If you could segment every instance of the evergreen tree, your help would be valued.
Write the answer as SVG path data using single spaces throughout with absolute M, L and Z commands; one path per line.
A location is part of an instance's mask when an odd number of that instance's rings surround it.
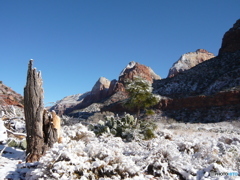
M 128 93 L 129 97 L 125 102 L 124 105 L 126 108 L 137 111 L 137 118 L 139 118 L 140 114 L 140 112 L 142 109 L 146 109 L 157 104 L 159 102 L 159 98 L 156 95 L 152 94 L 152 87 L 150 83 L 148 81 L 143 79 L 139 77 L 135 77 L 133 80 L 133 81 L 128 80 L 125 82 L 126 86 L 125 88 L 127 93 Z

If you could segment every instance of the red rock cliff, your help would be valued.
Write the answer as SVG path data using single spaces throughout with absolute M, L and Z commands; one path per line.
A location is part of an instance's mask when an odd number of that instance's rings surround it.
M 211 107 L 214 106 L 220 106 L 233 105 L 240 104 L 240 93 L 239 89 L 234 91 L 220 92 L 214 95 L 210 96 L 203 96 L 205 95 L 199 96 L 194 96 L 185 98 L 167 99 L 162 99 L 159 103 L 157 107 L 158 109 L 165 110 L 170 110 L 189 109 L 194 110 L 194 109 Z
M 125 91 L 125 80 L 129 79 L 132 80 L 135 78 L 133 77 L 140 77 L 147 80 L 152 83 L 153 83 L 154 80 L 158 80 L 162 78 L 156 74 L 155 73 L 151 68 L 133 61 L 132 61 L 124 68 L 120 74 L 119 79 L 114 88 L 114 92 L 123 91 Z

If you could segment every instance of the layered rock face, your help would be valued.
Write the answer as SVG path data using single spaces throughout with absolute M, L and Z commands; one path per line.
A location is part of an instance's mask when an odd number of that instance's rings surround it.
M 133 77 L 140 77 L 144 79 L 149 81 L 149 82 L 153 83 L 154 80 L 159 80 L 162 78 L 156 74 L 151 68 L 133 61 L 132 61 L 123 69 L 119 76 L 119 79 L 115 86 L 114 92 L 123 91 L 125 91 L 125 80 L 129 79 L 132 80 L 135 78 Z
M 234 24 L 232 28 L 228 29 L 230 30 L 226 32 L 223 37 L 222 41 L 222 45 L 219 51 L 219 55 L 226 52 L 234 52 L 240 50 L 240 19 L 238 19 L 235 24 Z
M 22 95 L 19 94 L 14 91 L 10 88 L 5 85 L 1 82 L 0 85 L 0 104 L 1 106 L 12 105 L 16 106 L 23 107 L 23 99 Z
M 197 65 L 198 64 L 210 59 L 214 57 L 215 57 L 214 54 L 211 53 L 206 50 L 202 49 L 199 49 L 195 51 L 197 52 L 190 52 L 182 55 L 177 62 L 174 63 L 172 67 L 171 67 L 169 71 L 168 78 L 174 77 L 175 76 L 179 73 L 189 69 Z
M 97 102 L 107 97 L 108 93 L 108 90 L 110 86 L 111 82 L 107 79 L 104 77 L 100 77 L 98 81 L 96 82 L 91 91 L 91 97 L 93 101 Z
M 214 95 L 208 96 L 202 95 L 196 96 L 192 96 L 185 98 L 170 99 L 167 98 L 161 99 L 160 103 L 158 104 L 158 108 L 161 109 L 166 110 L 164 109 L 171 110 L 188 109 L 193 110 L 201 108 L 209 108 L 215 106 L 221 106 L 236 105 L 240 104 L 240 91 L 238 90 L 231 90 L 233 91 L 220 92 Z

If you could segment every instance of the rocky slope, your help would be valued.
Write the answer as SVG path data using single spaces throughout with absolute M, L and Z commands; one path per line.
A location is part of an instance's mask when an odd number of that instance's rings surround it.
M 56 104 L 54 106 L 50 107 L 50 111 L 52 110 L 56 110 L 55 111 L 58 115 L 62 115 L 66 112 L 64 111 L 68 111 L 68 109 L 70 109 L 83 101 L 84 98 L 90 94 L 90 92 L 87 92 L 83 94 L 78 94 L 67 96 L 60 100 L 56 102 Z
M 189 69 L 204 61 L 208 60 L 214 57 L 215 57 L 214 54 L 211 53 L 206 50 L 202 49 L 199 49 L 195 51 L 197 52 L 190 52 L 182 55 L 177 62 L 174 63 L 172 67 L 171 67 L 169 71 L 168 78 L 174 77 L 175 76 L 179 73 Z
M 188 70 L 183 72 L 172 78 L 162 79 L 164 80 L 157 81 L 153 84 L 154 92 L 163 96 L 167 96 L 172 98 L 176 98 L 200 95 L 212 95 L 221 91 L 225 91 L 226 90 L 240 85 L 240 76 L 239 78 L 240 70 L 240 51 L 233 53 L 228 53 L 224 55 L 218 56 L 202 63 Z
M 0 83 L 0 106 L 12 105 L 16 106 L 23 107 L 23 97 L 19 94 L 17 93 L 9 87 L 3 84 L 1 80 Z

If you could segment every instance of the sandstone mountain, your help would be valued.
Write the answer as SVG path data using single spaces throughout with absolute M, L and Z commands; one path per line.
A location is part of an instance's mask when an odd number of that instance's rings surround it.
M 98 102 L 107 97 L 108 96 L 108 92 L 111 82 L 107 79 L 104 77 L 100 77 L 93 87 L 90 94 L 87 98 L 88 98 L 88 101 L 92 102 L 90 103 Z
M 208 60 L 214 57 L 215 57 L 214 54 L 211 53 L 206 50 L 202 49 L 199 49 L 195 51 L 197 52 L 190 52 L 182 55 L 177 62 L 175 62 L 171 68 L 170 68 L 168 76 L 170 78 L 175 76 L 179 73 L 189 69 L 204 61 Z
M 114 90 L 114 92 L 123 91 L 125 91 L 125 80 L 128 79 L 133 80 L 135 76 L 136 77 L 140 77 L 144 79 L 149 81 L 149 82 L 153 83 L 154 80 L 159 80 L 162 78 L 158 75 L 149 67 L 133 61 L 131 61 L 121 72 L 119 76 L 118 82 L 116 84 Z
M 86 110 L 82 110 L 94 103 L 102 103 L 106 101 L 109 104 L 118 101 L 127 97 L 125 93 L 125 80 L 127 79 L 131 79 L 131 80 L 136 76 L 142 77 L 152 83 L 153 83 L 154 80 L 158 80 L 161 79 L 151 68 L 136 62 L 132 61 L 122 70 L 118 78 L 118 80 L 113 79 L 115 80 L 110 81 L 104 77 L 100 77 L 93 87 L 91 91 L 80 97 L 82 97 L 81 101 L 74 101 L 74 103 L 71 103 L 67 102 L 69 98 L 72 99 L 72 96 L 68 96 L 67 100 L 65 103 L 65 98 L 58 102 L 52 108 L 51 106 L 51 110 L 55 110 L 59 115 L 66 114 L 68 114 L 72 112 L 77 112 L 78 115 L 81 110 L 84 111 Z M 99 105 L 99 108 L 96 104 L 92 107 L 97 107 L 98 110 L 101 105 Z
M 3 84 L 1 80 L 0 82 L 0 106 L 12 105 L 16 106 L 23 107 L 23 99 L 22 95 L 21 95 L 17 93 L 9 87 Z

